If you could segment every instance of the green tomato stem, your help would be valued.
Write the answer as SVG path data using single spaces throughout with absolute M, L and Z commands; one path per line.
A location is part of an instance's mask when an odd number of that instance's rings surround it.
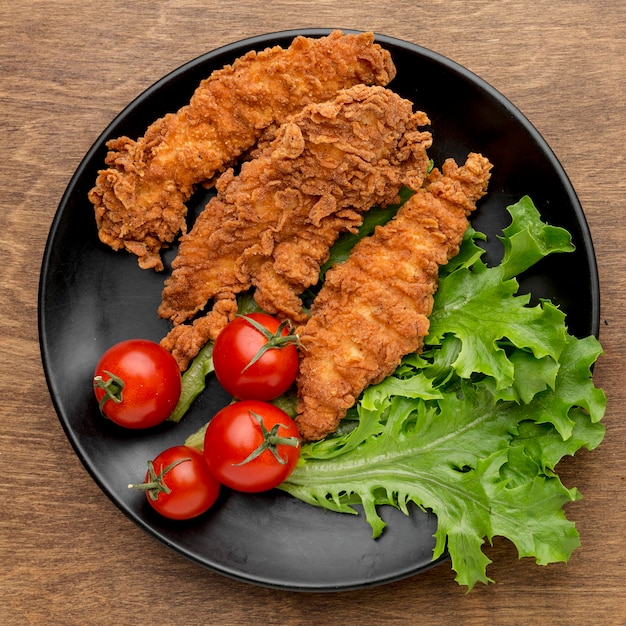
M 93 382 L 95 388 L 102 389 L 105 393 L 99 402 L 99 409 L 101 414 L 106 417 L 104 410 L 105 403 L 110 400 L 119 405 L 123 400 L 123 390 L 125 385 L 123 380 L 121 378 L 109 371 L 105 370 L 104 371 L 110 378 L 106 382 L 102 376 L 95 376 Z
M 288 426 L 279 423 L 274 425 L 269 432 L 263 422 L 262 417 L 250 410 L 250 415 L 258 422 L 262 432 L 263 438 L 263 442 L 242 461 L 232 465 L 237 466 L 245 465 L 259 456 L 266 450 L 270 451 L 278 462 L 282 465 L 287 464 L 287 459 L 282 458 L 277 450 L 278 445 L 285 445 L 297 448 L 300 444 L 300 439 L 296 437 L 283 437 L 278 435 L 278 430 L 280 427 L 285 428 Z
M 170 494 L 171 490 L 165 482 L 165 475 L 169 472 L 176 466 L 186 461 L 191 461 L 191 458 L 182 458 L 173 462 L 161 470 L 161 472 L 157 475 L 152 461 L 148 461 L 148 472 L 150 479 L 144 483 L 138 484 L 129 484 L 128 488 L 146 491 L 151 500 L 156 501 L 160 493 Z
M 278 327 L 275 333 L 273 333 L 252 318 L 246 315 L 239 315 L 236 317 L 242 317 L 252 326 L 264 336 L 266 340 L 266 344 L 262 346 L 253 358 L 242 371 L 243 373 L 263 356 L 265 352 L 271 349 L 280 349 L 290 345 L 299 345 L 299 336 L 295 334 L 282 335 L 283 330 L 290 325 L 289 320 L 284 320 Z

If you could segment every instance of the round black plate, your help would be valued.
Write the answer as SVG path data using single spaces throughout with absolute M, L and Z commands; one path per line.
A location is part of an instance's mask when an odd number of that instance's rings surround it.
M 81 162 L 62 199 L 52 225 L 42 265 L 39 298 L 39 323 L 42 358 L 50 392 L 61 422 L 77 454 L 101 488 L 125 514 L 167 546 L 216 572 L 255 584 L 286 589 L 318 591 L 343 590 L 385 583 L 431 568 L 436 518 L 415 508 L 408 517 L 389 507 L 381 512 L 389 524 L 383 536 L 375 542 L 363 515 L 353 516 L 323 512 L 276 490 L 256 496 L 224 492 L 218 505 L 199 520 L 172 524 L 153 513 L 142 494 L 126 486 L 143 478 L 147 461 L 167 446 L 180 443 L 229 400 L 213 380 L 180 425 L 167 424 L 152 431 L 139 433 L 121 430 L 101 418 L 91 392 L 91 375 L 99 357 L 110 345 L 127 338 L 142 337 L 159 341 L 169 330 L 168 324 L 156 315 L 165 275 L 139 269 L 134 256 L 114 252 L 98 242 L 92 206 L 86 196 L 104 162 L 107 140 L 121 135 L 140 136 L 154 119 L 185 105 L 202 78 L 248 51 L 278 44 L 286 47 L 296 35 L 319 36 L 329 33 L 327 28 L 269 34 L 235 43 L 197 58 L 163 78 L 132 102 L 107 128 Z M 399 73 L 390 86 L 430 116 L 434 141 L 430 154 L 438 165 L 448 156 L 463 162 L 469 151 L 480 151 L 495 164 L 489 192 L 474 217 L 475 226 L 492 237 L 487 254 L 494 259 L 500 254 L 496 238 L 509 217 L 504 207 L 528 193 L 547 222 L 567 228 L 573 235 L 576 253 L 547 258 L 522 280 L 522 288 L 537 298 L 550 298 L 567 312 L 570 331 L 579 337 L 598 333 L 599 289 L 592 243 L 583 212 L 571 184 L 552 151 L 526 118 L 498 92 L 461 66 L 429 50 L 383 35 L 376 39 L 391 52 Z M 190 202 L 190 216 L 195 215 L 207 199 L 201 192 Z

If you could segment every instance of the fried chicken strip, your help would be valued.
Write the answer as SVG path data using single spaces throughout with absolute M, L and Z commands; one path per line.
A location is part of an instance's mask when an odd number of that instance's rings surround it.
M 108 142 L 107 168 L 99 172 L 95 186 L 88 195 L 94 206 L 100 240 L 116 250 L 124 249 L 136 255 L 141 268 L 164 269 L 159 250 L 173 241 L 180 231 L 185 232 L 186 203 L 198 183 L 210 181 L 256 143 L 263 131 L 275 123 L 281 123 L 309 103 L 326 101 L 342 89 L 360 83 L 386 85 L 396 74 L 389 53 L 373 42 L 374 34 L 345 35 L 337 30 L 327 37 L 316 39 L 297 37 L 288 49 L 274 47 L 258 53 L 250 52 L 231 65 L 215 72 L 200 84 L 187 106 L 154 122 L 142 137 L 135 141 L 125 136 Z
M 252 160 L 244 163 L 238 176 L 230 169 L 217 182 L 218 195 L 210 201 L 190 232 L 182 238 L 172 274 L 166 281 L 159 314 L 177 325 L 162 343 L 177 359 L 182 369 L 208 339 L 214 338 L 236 310 L 235 295 L 254 286 L 257 303 L 266 311 L 297 321 L 305 320 L 299 294 L 318 280 L 320 266 L 328 257 L 329 249 L 342 231 L 355 231 L 362 222 L 364 212 L 374 205 L 386 205 L 398 201 L 398 193 L 403 184 L 417 189 L 423 182 L 429 163 L 426 150 L 431 144 L 431 134 L 417 129 L 428 122 L 426 114 L 412 111 L 412 104 L 386 88 L 358 85 L 342 91 L 333 101 L 308 106 L 280 128 L 274 140 Z M 204 307 L 211 298 L 215 300 L 214 309 L 191 325 L 181 325 Z
M 432 310 L 434 294 L 438 284 L 438 268 L 457 254 L 468 223 L 467 217 L 486 190 L 492 164 L 479 154 L 470 154 L 465 164 L 459 168 L 451 158 L 445 162 L 441 172 L 435 168 L 427 178 L 424 185 L 399 211 L 394 219 L 357 244 L 346 262 L 331 269 L 313 305 L 311 318 L 301 330 L 302 356 L 297 384 L 299 397 L 297 423 L 302 436 L 309 440 L 319 440 L 333 431 L 364 389 L 392 374 L 403 356 L 421 349 L 429 327 L 428 317 Z

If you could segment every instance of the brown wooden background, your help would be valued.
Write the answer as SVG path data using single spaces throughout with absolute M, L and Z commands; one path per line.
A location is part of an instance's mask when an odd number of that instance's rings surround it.
M 626 198 L 626 4 L 623 0 L 501 1 L 453 0 L 401 1 L 345 0 L 244 0 L 220 3 L 213 0 L 55 1 L 19 0 L 0 7 L 0 385 L 0 625 L 27 624 L 473 624 L 626 624 L 625 540 L 626 402 L 624 391 Z M 469 594 L 455 584 L 449 565 L 387 586 L 345 593 L 307 595 L 263 589 L 230 580 L 193 565 L 148 537 L 118 511 L 93 482 L 73 452 L 56 417 L 45 384 L 39 355 L 36 300 L 41 256 L 58 202 L 79 160 L 111 119 L 132 99 L 168 71 L 215 47 L 264 32 L 316 26 L 371 30 L 411 41 L 446 55 L 483 77 L 516 104 L 543 134 L 566 169 L 582 201 L 595 243 L 602 286 L 602 342 L 606 352 L 596 368 L 596 381 L 609 395 L 606 440 L 597 450 L 563 462 L 560 472 L 566 485 L 579 487 L 585 499 L 568 507 L 568 515 L 576 521 L 583 543 L 567 565 L 538 566 L 528 559 L 520 561 L 510 543 L 498 539 L 487 551 L 496 585 L 478 586 Z

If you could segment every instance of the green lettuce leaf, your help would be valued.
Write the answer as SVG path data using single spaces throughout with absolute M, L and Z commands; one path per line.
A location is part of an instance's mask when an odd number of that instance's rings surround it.
M 592 380 L 591 367 L 602 352 L 602 348 L 596 338 L 591 336 L 581 340 L 569 335 L 566 347 L 561 357 L 561 364 L 554 383 L 554 388 L 537 395 L 532 403 L 533 419 L 536 423 L 551 423 L 564 440 L 569 440 L 576 425 L 571 416 L 572 409 L 577 406 L 585 411 L 589 422 L 593 424 L 599 422 L 603 417 L 606 404 L 606 397 L 602 390 L 595 388 Z M 522 416 L 527 410 L 527 406 L 517 404 L 517 410 Z
M 574 250 L 569 232 L 564 229 L 546 224 L 541 221 L 540 215 L 533 202 L 528 196 L 524 196 L 519 202 L 507 208 L 512 215 L 512 224 L 503 230 L 503 237 L 498 238 L 503 242 L 504 256 L 500 264 L 506 278 L 518 275 L 549 254 L 556 252 L 569 252 Z
M 579 339 L 568 334 L 564 314 L 548 301 L 529 307 L 529 296 L 517 294 L 516 272 L 524 271 L 548 254 L 572 250 L 567 232 L 543 224 L 528 197 L 509 207 L 513 221 L 503 232 L 504 255 L 500 265 L 488 268 L 481 260 L 482 251 L 475 242 L 485 237 L 469 228 L 459 256 L 443 269 L 424 353 L 406 356 L 393 376 L 367 389 L 350 415 L 351 426 L 346 432 L 303 446 L 300 463 L 281 488 L 305 502 L 341 513 L 358 514 L 360 505 L 375 538 L 386 528 L 377 508 L 389 504 L 408 514 L 410 502 L 435 513 L 438 520 L 433 558 L 449 553 L 457 581 L 471 589 L 477 582 L 490 583 L 486 570 L 489 562 L 481 547 L 496 536 L 505 536 L 516 545 L 520 557 L 534 557 L 539 565 L 567 560 L 580 541 L 575 526 L 563 513 L 563 505 L 581 497 L 576 489 L 563 486 L 555 469 L 562 456 L 575 454 L 582 446 L 592 450 L 601 442 L 605 432 L 600 422 L 607 402 L 603 392 L 593 386 L 591 367 L 602 351 L 595 337 Z
M 494 267 L 487 267 L 478 256 L 480 249 L 474 242 L 473 229 L 465 238 L 458 257 L 452 260 L 442 273 L 430 321 L 430 334 L 425 343 L 432 345 L 438 345 L 447 333 L 452 333 L 463 341 L 454 366 L 460 377 L 469 378 L 474 371 L 493 377 L 497 390 L 509 389 L 513 382 L 515 365 L 508 356 L 501 342 L 506 341 L 517 347 L 529 350 L 539 359 L 549 357 L 556 362 L 565 345 L 567 330 L 564 323 L 565 315 L 559 309 L 547 302 L 529 308 L 530 294 L 516 295 L 520 286 L 514 276 L 525 270 L 550 253 L 572 251 L 571 237 L 566 230 L 544 224 L 532 201 L 527 196 L 507 208 L 513 220 L 503 232 L 504 255 L 501 263 Z

